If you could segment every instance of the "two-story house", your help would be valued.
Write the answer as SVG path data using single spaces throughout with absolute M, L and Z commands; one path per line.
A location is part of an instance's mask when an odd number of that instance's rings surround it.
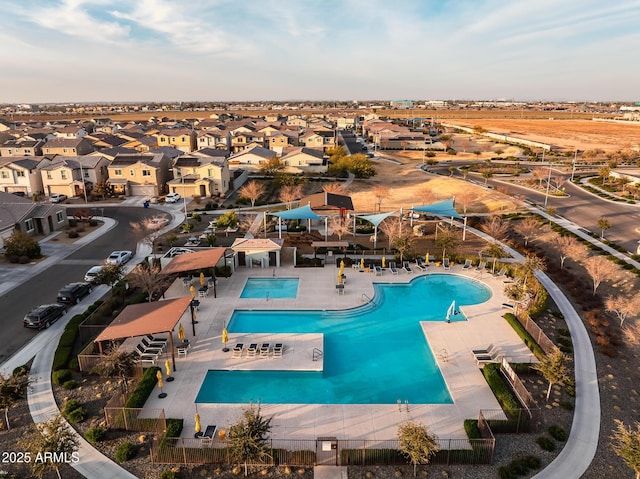
M 95 150 L 89 141 L 83 138 L 75 139 L 58 138 L 46 142 L 41 149 L 44 155 L 78 156 L 87 155 Z
M 151 197 L 164 194 L 167 190 L 166 184 L 170 177 L 171 160 L 163 153 L 143 153 L 139 154 L 117 155 L 108 166 L 108 182 L 113 188 L 115 193 L 128 196 L 142 196 Z
M 193 129 L 179 128 L 173 129 L 166 129 L 155 134 L 157 141 L 159 147 L 171 146 L 188 153 L 194 151 L 196 147 L 196 133 Z
M 222 131 L 218 129 L 210 129 L 212 130 L 200 131 L 197 136 L 197 146 L 198 150 L 204 148 L 216 148 L 227 149 L 227 133 Z
M 0 204 L 3 206 L 0 209 L 0 242 L 7 238 L 16 230 L 24 232 L 31 236 L 38 235 L 47 235 L 68 225 L 66 207 L 60 204 L 36 203 L 28 198 L 19 197 L 10 193 L 0 192 Z
M 194 196 L 206 197 L 219 196 L 224 196 L 230 188 L 231 178 L 228 161 L 229 151 L 207 149 L 207 155 L 200 152 L 179 157 L 174 162 L 174 178 L 168 182 L 170 191 L 178 193 L 185 197 Z
M 70 197 L 79 196 L 90 193 L 96 184 L 106 181 L 107 177 L 107 167 L 109 160 L 103 156 L 83 155 L 85 156 L 58 156 L 53 159 L 51 163 L 41 168 L 41 174 L 44 192 L 48 196 L 54 193 L 64 194 Z
M 42 146 L 44 145 L 44 141 L 40 140 L 32 140 L 24 138 L 18 138 L 18 139 L 6 141 L 0 147 L 0 156 L 4 157 L 7 156 L 42 156 Z
M 71 125 L 58 128 L 54 131 L 54 135 L 58 138 L 65 139 L 79 139 L 87 135 L 88 131 L 83 127 L 79 125 Z
M 7 158 L 0 162 L 0 191 L 11 193 L 20 193 L 30 197 L 34 195 L 43 193 L 43 184 L 40 169 L 45 166 L 51 163 L 51 160 L 41 157 Z

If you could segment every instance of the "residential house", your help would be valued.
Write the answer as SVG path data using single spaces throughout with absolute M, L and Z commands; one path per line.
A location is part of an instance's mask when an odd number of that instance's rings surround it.
M 286 166 L 286 171 L 290 173 L 297 173 L 308 172 L 323 173 L 327 171 L 328 165 L 328 160 L 324 158 L 324 153 L 322 148 L 293 147 L 284 150 L 281 160 Z
M 170 170 L 172 161 L 163 153 L 138 153 L 140 154 L 117 155 L 108 166 L 108 182 L 113 188 L 115 193 L 127 196 L 145 196 L 149 197 L 161 195 L 167 192 L 166 184 L 171 178 Z
M 54 193 L 64 194 L 69 197 L 80 196 L 85 194 L 89 195 L 97 183 L 101 183 L 107 180 L 107 167 L 110 161 L 104 156 L 85 155 L 83 156 L 58 156 L 53 159 L 51 163 L 41 168 L 41 173 L 43 188 L 45 195 L 49 196 Z
M 309 125 L 306 119 L 296 116 L 289 116 L 286 121 L 286 125 L 291 126 L 303 128 L 305 128 Z
M 136 149 L 126 148 L 122 146 L 118 146 L 111 148 L 105 148 L 99 151 L 91 153 L 86 156 L 102 156 L 106 157 L 109 161 L 113 161 L 118 154 L 124 155 L 131 154 L 135 154 L 139 153 Z
M 33 140 L 22 138 L 18 138 L 18 139 L 6 141 L 0 147 L 0 156 L 4 157 L 7 156 L 42 156 L 42 146 L 44 145 L 44 141 L 40 140 Z
M 81 156 L 89 154 L 94 151 L 94 149 L 90 142 L 84 138 L 74 139 L 59 138 L 48 141 L 42 148 L 43 155 Z
M 354 211 L 353 203 L 350 196 L 323 191 L 322 192 L 304 197 L 300 200 L 300 206 L 309 205 L 314 212 L 320 215 L 329 215 L 337 213 L 344 217 L 348 211 Z
M 242 151 L 232 156 L 229 160 L 230 168 L 242 168 L 252 170 L 258 170 L 261 165 L 274 158 L 277 156 L 275 152 L 266 148 L 259 146 L 256 146 Z
M 128 142 L 130 140 L 115 135 L 102 133 L 98 132 L 83 137 L 91 142 L 95 150 L 100 150 L 106 148 L 111 148 L 115 147 L 120 146 Z
M 275 132 L 269 134 L 265 137 L 265 141 L 269 149 L 282 153 L 282 152 L 286 147 L 290 146 L 290 137 L 284 133 L 276 130 Z
M 173 129 L 166 129 L 161 131 L 155 135 L 158 141 L 157 142 L 160 147 L 168 146 L 172 146 L 184 152 L 191 152 L 195 150 L 196 146 L 196 133 L 194 130 L 185 128 L 177 128 Z
M 77 125 L 71 125 L 58 128 L 54 131 L 54 135 L 58 138 L 65 139 L 78 139 L 83 137 L 87 135 L 88 131 L 84 127 Z
M 222 131 L 218 129 L 210 129 L 212 130 L 201 131 L 198 133 L 197 140 L 197 146 L 198 150 L 205 148 L 218 148 L 227 149 L 227 133 Z
M 252 144 L 255 145 L 264 146 L 264 135 L 260 133 L 254 132 L 243 132 L 241 133 L 237 133 L 231 136 L 231 151 L 236 153 L 245 149 L 250 148 Z
M 228 161 L 230 152 L 208 148 L 207 155 L 200 151 L 193 154 L 178 157 L 174 162 L 174 179 L 168 181 L 169 191 L 180 193 L 183 197 L 198 196 L 203 197 L 224 196 L 230 188 L 231 178 Z
M 21 197 L 5 192 L 0 192 L 0 236 L 2 242 L 12 234 L 16 230 L 22 231 L 31 236 L 36 235 L 47 235 L 68 225 L 66 207 L 60 204 L 38 203 L 34 202 L 30 199 Z
M 40 169 L 52 162 L 50 160 L 40 156 L 38 157 L 6 158 L 0 164 L 0 190 L 9 193 L 22 193 L 26 196 L 32 197 L 34 195 L 43 193 L 43 184 Z

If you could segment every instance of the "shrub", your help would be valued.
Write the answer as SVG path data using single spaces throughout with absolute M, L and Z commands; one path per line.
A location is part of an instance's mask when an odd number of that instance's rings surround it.
M 85 438 L 90 444 L 95 444 L 103 439 L 106 435 L 106 430 L 99 426 L 90 428 L 85 434 Z
M 568 401 L 562 401 L 559 403 L 562 408 L 568 411 L 573 411 L 574 409 L 574 405 L 572 402 Z
M 478 427 L 478 420 L 466 419 L 464 422 L 464 428 L 467 435 L 469 439 L 478 439 L 482 437 Z
M 87 412 L 84 408 L 80 407 L 76 409 L 75 409 L 66 415 L 67 420 L 72 424 L 76 424 L 83 421 L 87 416 Z
M 18 263 L 20 256 L 25 256 L 31 259 L 41 258 L 41 250 L 38 241 L 21 231 L 14 231 L 8 238 L 4 239 L 5 254 L 11 258 L 16 257 Z
M 556 425 L 553 425 L 548 428 L 549 435 L 555 439 L 555 440 L 563 442 L 567 440 L 567 434 L 565 430 L 560 426 Z
M 55 353 L 53 363 L 53 370 L 57 371 L 61 369 L 66 369 L 72 354 L 72 347 L 58 347 Z
M 17 376 L 23 373 L 23 372 L 28 373 L 30 372 L 30 366 L 26 364 L 25 364 L 14 368 L 13 372 L 12 370 L 12 375 Z
M 179 437 L 182 431 L 183 427 L 183 419 L 168 418 L 166 421 L 166 425 L 165 436 L 168 437 Z
M 178 477 L 178 473 L 172 470 L 164 470 L 160 475 L 160 479 L 177 479 Z
M 71 376 L 71 371 L 67 369 L 59 369 L 61 370 L 54 371 L 52 374 L 52 380 L 53 384 L 58 385 L 59 385 L 71 379 L 72 375 Z
M 79 371 L 79 362 L 77 356 L 72 358 L 71 359 L 68 365 L 69 369 L 75 371 Z
M 517 479 L 515 478 L 518 477 L 513 474 L 508 466 L 500 466 L 498 470 L 498 475 L 500 479 Z
M 74 389 L 77 387 L 77 383 L 75 380 L 71 379 L 72 380 L 65 381 L 62 386 L 65 389 L 69 390 Z
M 82 407 L 81 403 L 77 400 L 70 400 L 65 403 L 65 404 L 63 408 L 63 414 L 66 415 L 73 411 L 73 410 L 78 409 Z
M 129 408 L 142 408 L 157 383 L 156 373 L 161 369 L 157 367 L 146 368 L 142 378 L 125 403 L 124 407 Z
M 482 371 L 487 382 L 499 403 L 506 412 L 515 412 L 521 407 L 518 401 L 507 384 L 506 384 L 499 371 L 500 365 L 496 363 L 486 364 Z
M 126 462 L 136 456 L 137 451 L 137 447 L 133 443 L 129 442 L 122 442 L 118 447 L 115 454 L 115 460 L 120 463 Z
M 69 238 L 77 238 L 79 237 L 79 233 L 75 230 L 69 230 L 67 234 Z
M 536 439 L 537 444 L 538 444 L 541 448 L 542 449 L 546 451 L 551 452 L 555 450 L 555 445 L 552 440 L 545 436 L 541 436 Z
M 89 226 L 93 227 L 97 226 L 98 223 L 97 220 L 93 219 L 92 218 L 89 222 Z

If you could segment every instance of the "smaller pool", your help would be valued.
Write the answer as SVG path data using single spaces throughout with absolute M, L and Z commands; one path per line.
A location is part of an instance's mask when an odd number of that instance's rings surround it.
M 266 298 L 273 299 L 296 298 L 298 289 L 298 278 L 248 278 L 241 294 L 239 298 L 258 298 L 262 299 Z

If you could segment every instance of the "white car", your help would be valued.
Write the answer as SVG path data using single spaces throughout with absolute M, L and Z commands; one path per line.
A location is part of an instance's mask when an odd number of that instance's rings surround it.
M 168 193 L 165 199 L 166 204 L 167 203 L 174 203 L 178 202 L 181 198 L 180 194 L 176 193 Z
M 95 283 L 97 277 L 102 270 L 104 266 L 93 266 L 93 267 L 89 269 L 86 273 L 84 277 L 84 281 L 90 283 Z
M 132 251 L 113 251 L 106 260 L 107 263 L 114 264 L 118 265 L 127 263 L 132 257 Z
M 66 195 L 62 194 L 54 194 L 50 195 L 50 202 L 53 203 L 59 203 L 64 201 L 67 200 L 68 197 Z

